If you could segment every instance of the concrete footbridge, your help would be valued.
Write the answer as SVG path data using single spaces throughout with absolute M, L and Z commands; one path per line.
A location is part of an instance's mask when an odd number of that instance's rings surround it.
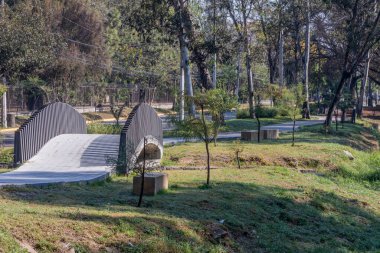
M 106 135 L 88 134 L 85 119 L 72 107 L 66 103 L 56 102 L 44 106 L 30 117 L 15 133 L 14 158 L 15 165 L 20 167 L 11 172 L 0 174 L 0 186 L 13 185 L 42 185 L 56 183 L 87 182 L 106 178 L 111 172 L 110 161 L 117 161 L 124 165 L 128 159 L 130 165 L 139 161 L 143 154 L 145 140 L 146 158 L 157 160 L 162 159 L 163 151 L 163 139 L 162 122 L 152 107 L 144 103 L 137 105 L 130 114 L 124 126 L 120 135 Z

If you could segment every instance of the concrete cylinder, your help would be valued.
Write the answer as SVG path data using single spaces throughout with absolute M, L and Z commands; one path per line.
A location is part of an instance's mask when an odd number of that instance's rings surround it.
M 13 128 L 16 127 L 16 115 L 13 113 L 8 113 L 7 116 L 7 120 L 8 126 L 9 128 Z

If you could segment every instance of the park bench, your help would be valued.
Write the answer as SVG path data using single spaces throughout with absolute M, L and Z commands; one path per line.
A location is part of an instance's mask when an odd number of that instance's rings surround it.
M 279 130 L 277 129 L 266 129 L 260 131 L 260 139 L 263 140 L 267 139 L 270 140 L 274 140 L 279 138 Z M 257 141 L 258 139 L 258 131 L 256 130 L 252 130 L 254 131 L 242 131 L 241 134 L 241 139 L 247 141 Z
M 156 195 L 159 191 L 163 190 L 168 189 L 168 175 L 163 173 L 146 173 L 144 179 L 144 195 Z M 140 174 L 139 176 L 135 176 L 133 179 L 133 194 L 138 195 L 140 194 L 141 188 L 141 184 L 142 178 Z

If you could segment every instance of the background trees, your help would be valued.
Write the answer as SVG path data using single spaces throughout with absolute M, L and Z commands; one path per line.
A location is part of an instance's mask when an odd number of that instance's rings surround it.
M 321 112 L 328 108 L 326 123 L 330 124 L 332 115 L 344 92 L 349 92 L 355 101 L 359 116 L 367 96 L 371 106 L 377 102 L 376 90 L 380 80 L 378 68 L 379 64 L 379 8 L 375 0 L 324 1 L 310 0 L 306 1 L 292 0 L 211 0 L 203 1 L 187 0 L 143 1 L 119 0 L 115 1 L 41 0 L 10 1 L 5 1 L 0 21 L 0 75 L 8 80 L 11 87 L 22 87 L 26 83 L 35 90 L 40 90 L 49 101 L 58 100 L 76 104 L 88 97 L 91 104 L 103 103 L 106 95 L 114 96 L 120 90 L 147 89 L 151 91 L 150 101 L 161 95 L 175 97 L 174 107 L 180 109 L 182 120 L 186 111 L 191 116 L 195 115 L 195 104 L 180 102 L 186 96 L 192 97 L 194 92 L 217 88 L 238 96 L 241 102 L 248 102 L 251 117 L 255 117 L 255 99 L 270 98 L 270 94 L 265 94 L 275 86 L 292 88 L 302 82 L 305 87 L 302 96 L 307 109 L 309 102 Z

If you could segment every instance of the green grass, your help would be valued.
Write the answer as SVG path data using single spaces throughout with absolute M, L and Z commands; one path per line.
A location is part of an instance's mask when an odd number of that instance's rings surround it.
M 68 243 L 83 252 L 104 251 L 108 248 L 118 252 L 294 252 L 375 252 L 380 249 L 380 205 L 378 201 L 378 191 L 343 179 L 335 180 L 310 174 L 306 174 L 280 167 L 259 167 L 249 170 L 225 169 L 212 171 L 212 187 L 201 187 L 205 181 L 205 171 L 169 171 L 170 184 L 175 186 L 155 197 L 146 197 L 141 209 L 135 207 L 138 198 L 131 194 L 131 181 L 125 178 L 117 177 L 101 184 L 54 186 L 46 188 L 8 188 L 0 190 L 0 227 L 4 228 L 5 238 L 0 245 L 0 249 L 6 250 L 16 246 L 14 238 L 21 240 L 40 252 L 60 251 Z M 213 230 L 221 229 L 227 232 L 226 238 L 214 238 Z
M 344 129 L 325 135 L 322 126 L 305 127 L 296 134 L 297 142 L 295 147 L 291 147 L 291 134 L 282 134 L 279 141 L 266 141 L 260 144 L 242 143 L 244 149 L 241 155 L 244 169 L 237 170 L 233 152 L 234 142 L 222 142 L 211 149 L 212 165 L 222 169 L 211 170 L 211 187 L 205 187 L 206 170 L 183 170 L 168 171 L 170 188 L 154 197 L 144 197 L 143 208 L 135 208 L 138 198 L 131 194 L 132 178 L 114 177 L 107 181 L 84 185 L 75 184 L 52 186 L 41 188 L 0 188 L 0 252 L 20 252 L 19 242 L 41 252 L 58 252 L 67 250 L 67 244 L 78 252 L 380 252 L 380 179 L 376 177 L 380 167 L 380 151 L 372 151 L 378 140 L 378 133 L 359 125 L 348 124 Z M 205 166 L 204 148 L 202 143 L 187 143 L 165 149 L 164 163 L 169 163 L 173 166 Z M 351 152 L 356 160 L 349 160 L 343 153 L 343 149 Z M 219 231 L 226 232 L 224 238 L 214 238 Z M 313 173 L 301 173 L 309 169 Z
M 87 125 L 87 130 L 88 134 L 120 134 L 123 127 L 123 125 L 109 124 L 96 123 L 92 123 Z
M 222 127 L 221 126 L 220 132 L 237 132 L 247 130 L 257 130 L 257 120 L 255 119 L 233 119 L 231 120 L 226 120 L 226 125 Z M 264 118 L 260 119 L 262 128 L 263 127 L 269 125 L 278 124 L 291 121 L 291 119 L 285 117 L 283 118 L 278 117 L 280 118 Z M 169 130 L 164 132 L 164 137 L 176 137 L 176 131 L 174 130 Z
M 222 131 L 229 132 L 236 132 L 246 130 L 257 130 L 257 120 L 255 119 L 231 119 L 233 120 L 228 120 L 226 121 L 226 125 L 222 130 Z M 291 121 L 291 119 L 287 118 L 264 118 L 260 119 L 261 123 L 261 127 L 263 127 L 267 125 L 278 124 Z
M 241 165 L 246 168 L 251 168 L 257 166 L 279 166 L 297 169 L 301 171 L 306 170 L 317 173 L 323 173 L 334 175 L 338 174 L 345 177 L 357 180 L 371 181 L 380 186 L 379 180 L 380 166 L 380 151 L 372 151 L 378 149 L 378 141 L 380 137 L 379 133 L 369 128 L 366 128 L 361 125 L 346 124 L 344 128 L 326 135 L 323 126 L 319 125 L 304 127 L 295 133 L 296 147 L 291 147 L 292 133 L 282 133 L 279 140 L 271 141 L 265 140 L 260 143 L 241 142 L 239 145 L 243 150 L 240 155 Z M 163 166 L 194 167 L 205 166 L 206 155 L 203 143 L 187 143 L 166 148 L 163 161 Z M 236 169 L 237 165 L 235 151 L 237 144 L 232 141 L 224 141 L 218 143 L 217 147 L 211 146 L 211 165 L 220 168 L 228 167 Z M 350 152 L 356 157 L 354 161 L 349 160 L 343 151 L 345 150 Z

